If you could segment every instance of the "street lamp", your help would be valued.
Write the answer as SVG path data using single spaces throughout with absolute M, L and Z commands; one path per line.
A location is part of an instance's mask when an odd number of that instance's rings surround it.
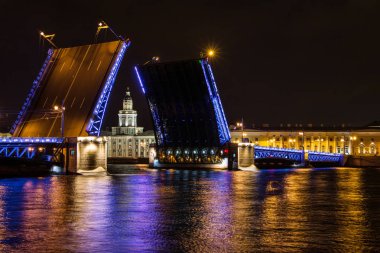
M 200 57 L 203 58 L 207 58 L 211 59 L 214 58 L 217 54 L 216 50 L 212 48 L 210 48 L 204 51 L 200 52 Z
M 355 136 L 350 136 L 351 147 L 351 151 L 353 154 L 354 156 L 355 154 L 355 144 L 354 146 L 356 139 L 357 141 L 357 137 Z
M 213 57 L 215 55 L 215 51 L 213 49 L 209 49 L 211 50 L 208 50 L 207 55 L 209 57 Z
M 301 149 L 304 150 L 304 132 L 299 132 L 299 136 L 303 137 L 301 138 L 301 142 L 302 146 L 301 144 Z
M 43 31 L 40 31 L 40 36 L 50 43 L 54 48 L 58 48 L 57 47 L 54 43 L 53 40 L 55 36 L 55 34 L 49 34 L 49 35 L 44 33 Z
M 237 122 L 237 127 L 240 127 L 242 135 L 242 142 L 244 142 L 244 130 L 243 117 L 241 122 Z
M 58 112 L 56 113 L 61 113 L 61 129 L 60 127 L 61 135 L 62 139 L 64 136 L 64 119 L 65 107 L 63 106 L 60 107 L 57 105 L 54 106 L 54 111 Z

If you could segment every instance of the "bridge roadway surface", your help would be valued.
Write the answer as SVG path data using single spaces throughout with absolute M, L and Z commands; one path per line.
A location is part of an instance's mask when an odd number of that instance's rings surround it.
M 87 124 L 107 76 L 107 74 L 117 53 L 122 45 L 122 41 L 114 41 L 105 43 L 88 45 L 69 48 L 55 49 L 51 61 L 52 61 L 41 81 L 39 90 L 33 99 L 31 105 L 24 119 L 24 123 L 17 128 L 14 134 L 15 137 L 56 137 L 61 135 L 61 114 L 57 113 L 52 114 L 52 110 L 55 105 L 65 105 L 64 124 L 64 132 L 66 137 L 87 136 L 86 128 Z

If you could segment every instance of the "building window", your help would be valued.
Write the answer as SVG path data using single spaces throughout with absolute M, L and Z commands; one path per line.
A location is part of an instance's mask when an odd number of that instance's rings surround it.
M 365 149 L 365 145 L 364 144 L 360 144 L 359 147 L 358 153 L 360 154 L 364 154 Z
M 370 148 L 370 154 L 375 155 L 376 153 L 376 145 L 373 143 L 371 143 Z

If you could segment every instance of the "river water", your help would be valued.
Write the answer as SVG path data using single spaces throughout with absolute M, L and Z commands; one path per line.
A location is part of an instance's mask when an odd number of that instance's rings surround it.
M 337 168 L 248 171 L 202 171 L 180 170 L 152 170 L 128 166 L 122 170 L 119 165 L 118 172 L 125 171 L 123 175 L 54 176 L 37 178 L 16 178 L 0 179 L 0 252 L 156 252 L 300 252 L 315 252 L 336 251 L 347 252 L 380 251 L 380 169 Z

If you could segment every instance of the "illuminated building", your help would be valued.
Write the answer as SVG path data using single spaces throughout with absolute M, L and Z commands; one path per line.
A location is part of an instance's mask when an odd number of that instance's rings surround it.
M 273 127 L 265 124 L 260 127 L 248 128 L 244 128 L 239 125 L 231 126 L 231 141 L 235 143 L 244 142 L 251 143 L 258 146 L 283 148 L 298 149 L 308 151 L 335 153 L 343 153 L 347 155 L 362 156 L 378 156 L 380 147 L 380 122 L 375 122 L 363 127 L 349 127 L 345 126 L 335 127 L 324 127 L 323 125 L 316 127 L 311 124 L 304 125 L 298 124 L 294 125 L 288 124 L 277 127 Z
M 112 127 L 112 135 L 107 137 L 108 141 L 108 157 L 115 158 L 147 158 L 149 150 L 149 145 L 155 142 L 154 131 L 143 131 L 143 127 L 137 126 L 137 111 L 133 109 L 133 100 L 130 93 L 129 86 L 126 92 L 126 95 L 123 100 L 123 108 L 119 111 L 118 115 L 119 119 L 119 123 L 117 127 Z
M 143 132 L 143 127 L 137 127 L 137 111 L 133 109 L 133 100 L 130 93 L 129 87 L 127 87 L 127 89 L 126 94 L 123 100 L 123 109 L 119 111 L 119 123 L 118 127 L 112 127 L 112 135 L 134 135 L 139 134 Z

